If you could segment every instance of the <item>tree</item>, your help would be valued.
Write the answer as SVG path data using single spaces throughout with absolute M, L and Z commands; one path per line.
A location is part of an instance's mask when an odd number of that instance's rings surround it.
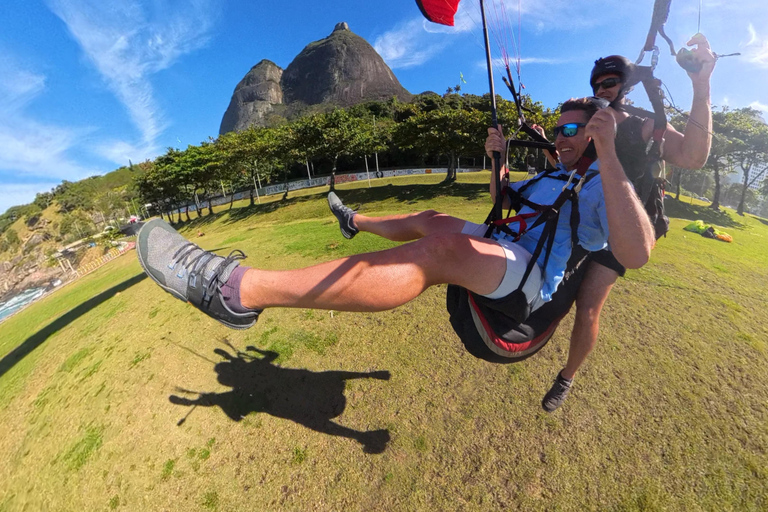
M 76 183 L 65 180 L 53 190 L 53 197 L 59 206 L 59 210 L 63 213 L 70 212 L 76 209 L 87 210 L 93 208 L 92 198 L 93 188 L 90 182 L 93 178 L 89 178 Z
M 736 213 L 743 216 L 748 192 L 751 186 L 764 177 L 765 170 L 768 166 L 768 127 L 763 121 L 758 110 L 750 108 L 734 110 L 733 123 L 729 123 L 730 130 L 727 134 L 733 141 L 735 159 L 743 173 L 742 188 Z
M 735 147 L 734 142 L 726 135 L 730 130 L 729 126 L 733 123 L 733 115 L 726 106 L 720 111 L 713 112 L 713 132 L 712 143 L 709 156 L 703 169 L 713 172 L 714 180 L 714 191 L 710 208 L 719 211 L 720 207 L 721 183 L 721 177 L 734 172 Z M 679 122 L 683 122 L 685 118 L 681 117 Z M 676 118 L 672 118 L 674 123 Z
M 302 119 L 287 127 L 288 131 L 283 133 L 281 146 L 289 161 L 303 162 L 305 158 L 327 158 L 332 161 L 332 186 L 340 156 L 357 156 L 363 154 L 361 145 L 364 139 L 365 125 L 364 121 L 360 118 L 353 116 L 349 111 L 341 109 L 335 109 L 325 114 L 316 114 Z
M 456 157 L 464 153 L 479 153 L 483 151 L 486 129 L 489 124 L 487 117 L 478 110 L 456 110 L 443 109 L 419 113 L 397 126 L 395 138 L 401 147 L 414 148 L 425 154 L 444 154 L 449 156 L 449 164 L 445 182 L 450 182 L 456 180 Z
M 53 200 L 53 192 L 43 192 L 41 193 L 37 193 L 33 202 L 36 205 L 42 210 L 46 209 L 50 205 Z
M 65 214 L 59 226 L 59 235 L 66 240 L 81 239 L 94 234 L 97 230 L 91 218 L 81 211 L 76 211 L 71 213 Z
M 6 240 L 10 247 L 14 247 L 20 244 L 20 240 L 15 230 L 10 228 L 5 231 L 4 236 L 5 240 Z
M 276 165 L 272 151 L 275 141 L 275 129 L 251 127 L 241 132 L 230 132 L 219 137 L 217 141 L 224 158 L 224 164 L 230 171 L 230 179 L 237 184 L 238 188 L 250 187 L 250 204 L 254 205 L 254 192 L 258 181 L 271 178 Z

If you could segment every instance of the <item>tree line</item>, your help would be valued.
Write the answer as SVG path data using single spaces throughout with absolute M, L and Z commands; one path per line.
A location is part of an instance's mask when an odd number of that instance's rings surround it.
M 307 114 L 292 120 L 281 119 L 266 127 L 253 127 L 241 132 L 231 132 L 184 149 L 170 148 L 153 160 L 122 167 L 112 172 L 76 182 L 65 181 L 50 191 L 38 194 L 32 204 L 13 207 L 0 216 L 0 249 L 17 244 L 18 235 L 6 231 L 18 217 L 33 222 L 45 208 L 54 204 L 63 217 L 57 228 L 61 240 L 75 239 L 101 230 L 107 222 L 117 222 L 131 214 L 143 215 L 142 204 L 156 205 L 153 214 L 169 212 L 226 193 L 250 190 L 252 204 L 254 190 L 259 186 L 287 181 L 305 176 L 327 175 L 363 168 L 363 159 L 376 155 L 382 167 L 447 165 L 447 180 L 454 180 L 458 157 L 473 158 L 478 166 L 483 157 L 486 130 L 490 122 L 490 97 L 456 93 L 455 89 L 444 94 L 423 93 L 407 104 L 394 99 L 365 103 L 344 109 L 338 108 Z M 712 199 L 711 208 L 719 209 L 721 204 L 735 205 L 741 215 L 747 210 L 768 216 L 768 179 L 768 127 L 757 110 L 751 108 L 733 109 L 724 107 L 713 111 L 713 147 L 706 165 L 702 170 L 675 169 L 671 177 L 671 187 L 680 195 L 681 187 Z M 526 119 L 543 126 L 551 136 L 560 108 L 549 109 L 523 95 Z M 513 102 L 497 97 L 499 123 L 511 128 L 517 127 L 517 110 Z M 688 120 L 684 113 L 672 111 L 671 123 L 683 131 Z M 522 164 L 527 155 L 526 149 L 514 149 L 510 157 L 514 165 Z M 741 172 L 741 184 L 725 186 L 722 180 L 727 174 Z M 539 164 L 543 167 L 543 156 L 538 154 Z
M 236 191 L 250 190 L 251 205 L 254 200 L 254 190 L 264 184 L 290 180 L 304 176 L 327 175 L 364 167 L 363 160 L 374 155 L 383 167 L 445 164 L 448 168 L 447 181 L 455 180 L 458 159 L 466 156 L 482 161 L 486 131 L 490 123 L 489 98 L 471 95 L 425 93 L 409 103 L 401 103 L 396 98 L 382 102 L 369 102 L 345 109 L 337 108 L 324 112 L 307 115 L 269 127 L 252 127 L 240 132 L 231 132 L 184 150 L 172 148 L 156 159 L 150 171 L 137 178 L 137 187 L 144 201 L 160 206 L 159 211 L 172 211 L 194 203 L 201 203 L 225 190 Z M 526 105 L 534 121 L 551 128 L 558 113 L 526 98 Z M 513 103 L 498 99 L 499 119 L 514 125 L 518 116 Z
M 672 175 L 672 186 L 677 189 L 679 198 L 681 186 L 685 186 L 690 191 L 698 191 L 701 196 L 711 197 L 710 207 L 715 210 L 720 210 L 721 204 L 734 205 L 739 215 L 743 215 L 748 210 L 761 215 L 768 215 L 768 127 L 759 110 L 751 108 L 731 109 L 726 106 L 713 111 L 712 145 L 708 159 L 704 167 L 699 170 L 675 169 Z M 676 111 L 671 123 L 680 131 L 684 130 L 687 122 L 687 116 Z M 728 174 L 740 173 L 739 182 L 726 185 L 723 180 Z

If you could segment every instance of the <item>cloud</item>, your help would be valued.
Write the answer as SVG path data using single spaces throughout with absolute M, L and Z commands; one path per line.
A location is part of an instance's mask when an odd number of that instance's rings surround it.
M 100 171 L 83 166 L 71 159 L 67 154 L 88 131 L 79 130 L 38 123 L 30 120 L 18 118 L 11 123 L 0 122 L 0 147 L 4 148 L 0 153 L 0 169 L 12 170 L 18 174 L 49 179 L 53 177 L 70 180 L 84 178 Z
M 748 30 L 750 38 L 748 42 L 744 45 L 743 58 L 749 62 L 764 68 L 768 68 L 768 39 L 760 36 L 757 32 L 751 22 L 748 26 Z
M 574 6 L 572 0 L 554 0 L 543 5 L 537 0 L 522 0 L 519 12 L 517 2 L 504 2 L 500 0 L 487 0 L 486 5 L 486 14 L 491 42 L 511 53 L 515 52 L 515 42 L 518 36 L 518 15 L 522 16 L 522 22 L 526 30 L 533 30 L 537 32 L 560 31 L 574 32 L 606 23 L 618 16 L 610 9 L 612 0 L 596 0 L 585 5 L 581 2 Z M 432 23 L 421 17 L 403 22 L 376 38 L 373 46 L 392 69 L 413 67 L 424 63 L 446 48 L 454 41 L 450 38 L 470 32 L 482 48 L 483 42 L 480 11 L 477 2 L 461 2 L 454 20 L 456 26 L 450 27 Z M 553 22 L 552 12 L 557 12 L 558 19 L 568 19 L 567 27 Z M 558 63 L 554 60 L 530 59 L 530 63 Z
M 180 57 L 207 44 L 211 30 L 216 18 L 216 10 L 210 0 L 193 0 L 182 5 L 166 1 L 155 1 L 143 8 L 142 3 L 123 0 L 106 2 L 99 0 L 49 0 L 50 8 L 63 22 L 88 59 L 100 73 L 107 86 L 126 109 L 132 122 L 140 132 L 140 140 L 135 143 L 123 142 L 123 149 L 130 147 L 157 149 L 156 140 L 169 123 L 156 100 L 150 79 L 152 75 L 169 67 Z M 105 153 L 122 160 L 111 160 L 117 163 L 125 163 L 122 151 L 109 151 Z
M 124 165 L 128 160 L 138 162 L 154 158 L 160 152 L 156 144 L 131 144 L 124 141 L 116 140 L 110 140 L 96 144 L 94 150 L 96 154 L 110 161 L 120 163 Z
M 45 76 L 22 68 L 16 61 L 10 53 L 3 49 L 0 52 L 0 113 L 7 115 L 17 112 L 43 91 L 45 87 Z
M 401 23 L 391 30 L 376 38 L 373 47 L 392 69 L 402 69 L 420 65 L 427 61 L 442 50 L 448 44 L 444 38 L 431 38 L 424 28 L 424 24 L 429 22 L 420 18 Z
M 59 183 L 49 182 L 42 182 L 31 184 L 3 184 L 0 187 L 0 212 L 5 212 L 9 207 L 31 203 L 34 199 L 36 194 L 40 192 L 45 192 L 55 187 Z
M 91 174 L 95 174 L 95 170 L 81 166 L 72 160 L 67 154 L 89 131 L 85 129 L 67 128 L 33 120 L 25 113 L 25 107 L 37 97 L 45 91 L 46 77 L 28 68 L 22 67 L 12 53 L 6 49 L 0 49 L 0 68 L 0 149 L 0 170 L 18 180 L 34 177 L 48 181 L 53 177 L 72 179 L 81 178 Z
M 764 113 L 768 113 L 768 105 L 762 103 L 758 101 L 754 101 L 747 106 L 749 107 L 758 110 L 762 111 Z
M 561 65 L 572 61 L 570 59 L 554 58 L 530 57 L 520 58 L 520 64 Z M 503 58 L 496 58 L 492 59 L 492 66 L 504 69 L 505 65 Z M 477 63 L 478 67 L 486 68 L 486 60 L 479 60 Z M 515 64 L 516 60 L 510 58 L 509 62 L 511 69 Z

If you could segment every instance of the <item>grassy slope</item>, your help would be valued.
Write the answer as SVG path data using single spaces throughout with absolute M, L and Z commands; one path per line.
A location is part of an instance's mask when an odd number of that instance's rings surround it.
M 527 510 L 763 510 L 768 506 L 767 467 L 768 326 L 768 229 L 759 218 L 715 217 L 736 242 L 727 244 L 682 231 L 686 218 L 710 214 L 698 205 L 671 204 L 672 231 L 658 246 L 649 265 L 619 281 L 604 312 L 601 341 L 581 373 L 568 405 L 551 416 L 541 412 L 539 401 L 566 357 L 569 318 L 546 349 L 523 364 L 505 366 L 482 363 L 464 352 L 448 324 L 441 287 L 394 311 L 372 315 L 300 310 L 269 310 L 253 330 L 230 331 L 163 293 L 143 275 L 133 255 L 122 257 L 0 325 L 0 420 L 4 434 L 0 439 L 0 510 L 307 510 L 488 510 L 504 508 Z M 195 240 L 210 250 L 244 249 L 251 261 L 270 268 L 294 267 L 392 244 L 362 233 L 351 242 L 342 238 L 321 194 L 307 194 L 282 205 L 272 203 L 202 218 L 184 231 L 191 236 L 202 228 L 206 236 Z M 439 177 L 399 179 L 393 187 L 343 191 L 347 204 L 363 203 L 366 213 L 378 214 L 435 208 L 480 222 L 487 211 L 486 174 L 474 174 L 448 189 L 435 185 Z M 383 454 L 366 454 L 358 441 L 317 431 L 330 418 L 373 447 L 386 428 L 392 438 Z M 390 380 L 367 378 L 346 380 L 335 371 L 390 371 Z M 267 365 L 250 346 L 279 353 L 277 365 Z M 207 393 L 195 409 L 182 403 L 200 397 L 190 391 Z

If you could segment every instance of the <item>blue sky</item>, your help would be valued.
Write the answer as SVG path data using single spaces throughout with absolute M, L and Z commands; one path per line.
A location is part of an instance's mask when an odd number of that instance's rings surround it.
M 463 0 L 455 28 L 441 27 L 424 22 L 413 0 L 319 2 L 304 0 L 272 2 L 197 0 L 5 0 L 0 3 L 0 211 L 32 200 L 36 192 L 46 191 L 65 179 L 72 181 L 156 156 L 169 147 L 183 148 L 215 136 L 236 84 L 253 65 L 266 58 L 285 68 L 305 45 L 330 34 L 337 22 L 346 21 L 352 30 L 375 46 L 409 92 L 444 91 L 464 77 L 463 92 L 482 94 L 488 90 L 477 1 Z M 514 55 L 518 36 L 523 81 L 527 92 L 550 108 L 569 97 L 589 95 L 588 75 L 595 58 L 619 52 L 634 60 L 639 54 L 650 23 L 653 1 L 589 0 L 486 0 L 489 19 L 504 28 L 491 33 L 507 41 L 508 52 Z M 716 53 L 742 52 L 742 56 L 719 60 L 713 79 L 712 96 L 713 105 L 752 106 L 768 113 L 768 4 L 763 0 L 702 0 L 701 29 L 709 38 Z M 673 0 L 666 32 L 679 48 L 697 29 L 699 0 Z M 656 75 L 666 83 L 677 106 L 687 110 L 691 99 L 690 81 L 669 55 L 662 52 Z M 504 95 L 503 87 L 496 72 L 497 91 Z M 632 97 L 642 105 L 643 99 L 637 92 Z M 492 44 L 495 57 L 499 57 L 498 45 Z

